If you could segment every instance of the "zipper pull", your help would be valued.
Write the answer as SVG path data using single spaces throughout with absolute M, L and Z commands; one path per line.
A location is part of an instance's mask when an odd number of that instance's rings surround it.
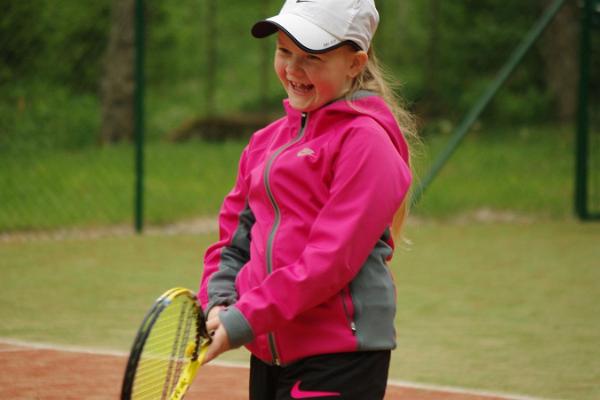
M 301 117 L 301 129 L 305 127 L 308 115 L 308 113 L 306 112 L 302 112 Z
M 351 326 L 351 330 L 354 336 L 355 334 L 356 336 L 356 331 L 357 331 L 355 322 L 353 321 L 351 321 L 350 328 Z

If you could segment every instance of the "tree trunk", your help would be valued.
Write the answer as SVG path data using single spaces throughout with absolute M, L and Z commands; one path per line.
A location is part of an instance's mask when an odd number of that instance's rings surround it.
M 544 77 L 548 89 L 554 101 L 556 108 L 556 115 L 560 121 L 566 122 L 572 120 L 575 115 L 577 104 L 578 60 L 579 11 L 576 1 L 567 1 L 548 27 L 541 39 L 540 48 L 544 66 Z M 546 8 L 552 1 L 547 0 L 541 0 L 542 8 Z
M 134 130 L 134 68 L 135 46 L 135 0 L 113 0 L 111 19 L 111 26 L 107 50 L 105 55 L 104 74 L 101 85 L 102 115 L 101 142 L 105 144 L 133 139 Z
M 218 17 L 217 0 L 208 0 L 207 3 L 208 7 L 206 20 L 207 48 L 206 60 L 207 64 L 207 73 L 206 80 L 207 84 L 206 93 L 206 114 L 214 117 L 216 108 L 216 92 L 217 88 L 216 84 L 218 67 L 218 41 L 217 18 Z
M 429 34 L 427 48 L 427 58 L 425 66 L 425 77 L 426 85 L 425 92 L 428 99 L 429 107 L 429 113 L 431 117 L 438 117 L 440 112 L 439 101 L 439 84 L 437 76 L 438 75 L 440 43 L 440 9 L 441 5 L 439 0 L 429 0 L 429 5 L 430 11 L 428 23 L 429 23 Z
M 273 68 L 273 51 L 271 42 L 263 39 L 260 43 L 261 49 L 261 53 L 260 76 L 259 80 L 260 94 L 261 112 L 266 113 L 268 108 L 269 87 L 269 83 Z M 270 0 L 262 0 L 261 7 L 261 18 L 266 18 L 269 12 Z

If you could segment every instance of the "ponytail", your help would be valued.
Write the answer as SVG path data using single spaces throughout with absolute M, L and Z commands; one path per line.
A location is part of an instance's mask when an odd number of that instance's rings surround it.
M 398 85 L 385 70 L 376 56 L 372 46 L 368 52 L 368 61 L 363 71 L 355 78 L 349 91 L 345 98 L 350 102 L 353 95 L 360 90 L 368 90 L 376 93 L 386 102 L 397 122 L 403 135 L 410 146 L 418 141 L 415 118 L 407 108 L 402 98 L 398 96 L 395 90 Z M 408 206 L 410 193 L 408 193 L 393 218 L 391 230 L 394 237 L 399 237 L 403 225 L 408 214 Z M 412 169 L 412 163 L 409 159 L 409 164 Z

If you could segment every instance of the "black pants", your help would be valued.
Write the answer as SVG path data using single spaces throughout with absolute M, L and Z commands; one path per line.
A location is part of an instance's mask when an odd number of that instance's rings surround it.
M 388 375 L 391 351 L 373 351 L 363 352 L 332 354 L 309 357 L 284 367 L 272 366 L 261 361 L 253 356 L 251 360 L 250 379 L 250 400 L 281 400 L 314 398 L 353 400 L 380 400 L 384 398 Z

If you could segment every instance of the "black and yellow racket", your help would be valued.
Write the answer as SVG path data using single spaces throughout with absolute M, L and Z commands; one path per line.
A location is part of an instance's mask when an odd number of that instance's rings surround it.
M 182 288 L 173 288 L 159 297 L 145 317 L 137 334 L 131 350 L 123 382 L 121 396 L 121 400 L 179 400 L 183 398 L 198 371 L 210 342 L 210 337 L 207 331 L 204 314 L 194 295 L 190 290 Z

